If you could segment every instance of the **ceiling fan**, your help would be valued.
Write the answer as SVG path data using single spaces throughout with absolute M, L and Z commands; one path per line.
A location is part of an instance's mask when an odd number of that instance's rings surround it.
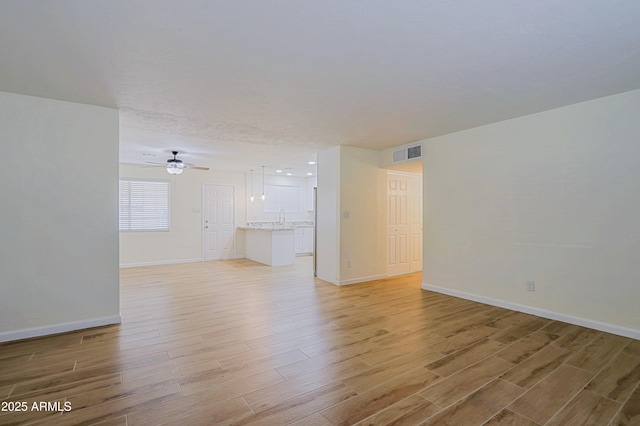
M 177 159 L 178 151 L 172 151 L 173 158 L 168 159 L 166 163 L 147 162 L 148 164 L 152 164 L 156 166 L 161 166 L 166 167 L 169 174 L 178 175 L 182 173 L 184 169 L 209 170 L 209 167 L 204 167 L 196 166 L 190 163 L 186 163 L 179 159 Z

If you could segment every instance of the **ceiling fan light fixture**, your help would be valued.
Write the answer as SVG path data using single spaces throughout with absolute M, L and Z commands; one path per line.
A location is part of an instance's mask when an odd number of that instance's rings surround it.
M 172 174 L 173 175 L 178 175 L 182 173 L 184 168 L 184 164 L 183 164 L 182 160 L 177 159 L 177 157 L 178 151 L 172 151 L 174 158 L 172 159 L 167 160 L 167 166 L 166 166 L 168 173 Z
M 167 172 L 173 175 L 178 175 L 182 173 L 184 169 L 175 165 L 167 165 Z

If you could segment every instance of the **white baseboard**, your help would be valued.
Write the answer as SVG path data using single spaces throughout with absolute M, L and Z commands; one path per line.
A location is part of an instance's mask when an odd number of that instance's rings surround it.
M 377 275 L 373 276 L 356 278 L 347 280 L 341 280 L 334 284 L 341 286 L 355 284 L 370 281 L 386 278 L 387 278 L 387 274 L 383 274 L 381 275 Z
M 621 326 L 569 315 L 530 306 L 517 304 L 502 300 L 490 298 L 470 293 L 450 289 L 422 283 L 421 288 L 427 290 L 490 305 L 535 315 L 541 317 L 564 322 L 614 334 L 635 339 L 640 340 L 640 330 L 633 329 Z
M 13 331 L 0 333 L 0 342 L 5 342 L 25 339 L 68 332 L 77 330 L 121 323 L 121 316 L 119 315 L 92 319 L 83 321 L 64 323 L 53 325 Z
M 190 263 L 201 262 L 205 260 L 202 258 L 196 258 L 192 259 L 188 259 L 170 260 L 158 261 L 142 262 L 132 263 L 120 264 L 120 268 L 140 267 L 147 266 L 152 266 L 172 264 Z

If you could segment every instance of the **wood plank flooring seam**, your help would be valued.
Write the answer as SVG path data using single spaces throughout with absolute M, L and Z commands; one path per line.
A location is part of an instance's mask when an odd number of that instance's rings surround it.
M 624 354 L 624 350 L 632 341 L 630 340 L 627 344 L 622 347 L 618 352 L 611 356 L 608 362 L 604 364 L 600 370 L 593 374 L 592 378 L 589 381 L 584 388 L 586 389 L 590 383 L 591 383 L 613 363 L 614 363 L 623 352 Z M 601 395 L 600 393 L 594 392 L 599 396 L 615 401 L 606 395 Z M 625 400 L 625 403 L 633 393 L 633 389 Z M 620 408 L 621 410 L 624 405 L 624 401 Z M 637 386 L 640 386 L 640 381 Z M 576 368 L 580 368 L 575 366 L 574 366 Z
M 585 385 L 586 386 L 582 388 L 577 391 L 572 397 L 567 400 L 565 404 L 561 407 L 544 423 L 547 424 L 551 422 L 557 417 L 561 414 L 565 407 L 567 407 L 573 401 L 577 398 L 580 393 L 587 386 Z M 520 413 L 518 414 L 521 416 L 526 417 L 526 416 Z
M 243 395 L 241 398 L 242 400 L 246 405 L 252 413 L 252 414 L 256 414 L 256 413 L 248 402 Z
M 427 400 L 436 406 L 441 408 L 434 416 L 462 402 L 470 396 L 478 392 L 493 382 L 500 380 L 504 380 L 499 377 L 497 377 L 492 380 L 479 386 L 471 391 L 470 391 L 456 400 L 444 407 L 438 404 L 432 400 L 423 396 Z M 519 386 L 509 382 L 511 384 L 518 387 L 522 388 L 524 392 L 522 394 L 515 398 L 490 417 L 492 418 L 496 415 L 503 409 L 507 407 L 526 392 L 528 390 Z M 417 393 L 424 391 L 426 389 L 424 389 Z M 437 382 L 433 384 L 433 385 L 437 385 Z
M 488 424 L 497 416 L 502 412 L 506 410 L 507 408 L 502 408 L 496 413 L 488 419 L 481 425 L 479 426 L 484 426 Z M 544 426 L 542 425 L 541 425 L 537 422 L 532 419 L 531 419 L 526 416 L 521 414 L 516 414 L 519 416 L 527 420 L 536 425 L 537 425 Z M 509 405 L 511 404 L 507 404 L 507 407 Z
M 439 412 L 447 408 L 440 405 L 439 405 L 431 399 L 424 396 L 419 393 L 417 394 L 435 406 L 439 408 Z M 450 406 L 458 402 L 459 402 L 459 400 L 449 405 Z M 466 397 L 467 395 L 464 396 Z M 464 397 L 463 398 L 460 399 L 463 399 Z
M 485 421 L 485 422 L 481 424 L 484 425 L 488 423 L 493 419 L 499 414 L 512 404 L 517 398 L 514 399 L 514 400 L 509 403 L 504 406 L 506 407 L 501 408 Z M 522 414 L 518 413 L 517 412 L 518 416 L 519 416 L 533 423 L 538 425 L 539 423 Z
M 635 388 L 631 391 L 629 395 L 621 405 L 610 421 L 610 425 L 613 426 L 613 422 L 620 416 L 628 401 L 633 397 L 635 392 L 640 392 L 640 383 L 639 381 Z
M 391 409 L 396 405 L 398 405 L 410 399 L 417 397 L 422 399 L 436 406 L 432 401 L 430 401 L 424 396 L 420 395 L 420 391 L 417 393 L 411 394 L 404 398 L 395 402 L 394 404 L 363 419 L 357 422 L 356 425 L 366 424 L 367 420 L 375 418 L 381 414 Z
M 487 419 L 484 423 L 488 422 L 496 416 L 502 411 L 506 409 L 518 399 L 527 393 L 527 389 L 521 388 L 525 391 L 519 395 L 515 397 L 510 401 L 502 405 L 504 406 L 500 408 Z M 526 417 L 521 414 L 517 414 L 523 417 L 528 419 L 526 420 L 530 420 L 533 421 L 533 420 Z M 493 381 L 498 381 L 503 379 L 498 378 Z M 490 385 L 491 383 L 487 384 L 485 387 Z M 538 423 L 536 422 L 534 421 L 534 423 Z
M 597 339 L 598 335 L 597 334 L 593 334 L 595 335 L 586 343 L 581 347 L 584 348 L 591 344 Z M 558 339 L 550 344 L 561 348 L 563 347 L 558 345 L 557 344 L 557 340 L 562 340 L 560 339 Z M 579 352 L 578 350 L 576 353 Z M 579 327 L 581 326 L 576 326 Z M 562 337 L 564 337 L 563 335 Z
M 442 413 L 445 409 L 446 408 L 443 408 L 434 413 L 430 416 L 424 419 L 415 426 L 420 426 L 425 424 L 429 421 Z M 428 401 L 432 403 L 434 402 L 430 401 Z
M 543 376 L 539 377 L 541 378 L 535 382 L 528 387 L 527 390 L 531 389 L 537 385 L 544 380 L 555 371 L 563 365 L 566 365 L 564 361 L 563 361 L 556 367 Z M 517 368 L 520 364 L 515 364 L 512 368 L 505 372 L 500 375 L 500 378 L 509 372 Z M 516 384 L 505 379 L 507 381 L 517 386 L 520 386 Z M 579 368 L 577 367 L 571 366 L 574 368 Z M 593 373 L 586 371 L 591 374 Z M 583 370 L 581 371 L 585 371 L 587 370 Z

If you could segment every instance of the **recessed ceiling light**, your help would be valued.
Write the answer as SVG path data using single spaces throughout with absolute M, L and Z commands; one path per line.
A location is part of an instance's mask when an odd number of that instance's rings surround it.
M 289 172 L 285 174 L 288 176 L 292 176 L 292 173 Z
M 317 163 L 314 161 L 309 161 L 308 164 L 310 165 L 314 165 Z
M 306 173 L 308 176 L 312 176 L 314 174 L 312 172 L 308 172 Z
M 280 169 L 278 169 L 277 168 L 276 173 L 281 173 L 284 171 Z

